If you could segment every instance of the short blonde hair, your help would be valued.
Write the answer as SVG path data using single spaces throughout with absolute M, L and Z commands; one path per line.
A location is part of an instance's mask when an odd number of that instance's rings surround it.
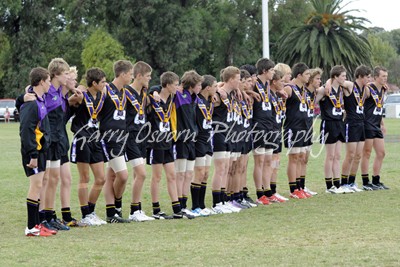
M 323 70 L 317 67 L 318 68 L 310 69 L 310 77 L 308 83 L 306 84 L 307 86 L 311 84 L 316 76 L 318 75 L 322 75 L 323 71 Z
M 53 79 L 55 76 L 60 75 L 61 75 L 62 72 L 71 70 L 70 69 L 70 67 L 68 64 L 64 59 L 60 58 L 56 58 L 52 59 L 48 66 L 48 70 L 50 74 L 50 78 Z
M 75 74 L 77 78 L 78 74 L 78 71 L 76 66 L 71 66 L 69 70 L 70 75 L 71 74 Z
M 291 69 L 289 65 L 282 63 L 277 63 L 279 64 L 275 65 L 274 70 L 280 71 L 283 75 L 288 74 L 286 73 L 291 73 Z

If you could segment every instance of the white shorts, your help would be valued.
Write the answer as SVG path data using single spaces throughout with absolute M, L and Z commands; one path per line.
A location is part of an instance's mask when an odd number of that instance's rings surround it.
M 190 160 L 184 159 L 176 159 L 175 162 L 175 171 L 176 173 L 180 173 L 188 171 L 192 171 L 194 170 L 195 162 L 194 160 L 188 161 Z
M 47 160 L 46 163 L 46 168 L 60 168 L 60 165 L 61 161 L 59 160 L 53 161 Z
M 115 173 L 122 171 L 127 170 L 127 167 L 124 156 L 119 156 L 121 157 L 114 158 L 109 161 L 106 166 L 106 167 L 110 167 Z
M 143 158 L 135 158 L 137 159 L 133 159 L 129 161 L 129 162 L 133 168 L 134 168 L 140 165 L 144 165 L 145 163 L 145 159 Z
M 213 156 L 211 156 L 207 154 L 206 156 L 202 157 L 197 157 L 195 161 L 195 167 L 207 167 L 211 166 L 211 164 Z

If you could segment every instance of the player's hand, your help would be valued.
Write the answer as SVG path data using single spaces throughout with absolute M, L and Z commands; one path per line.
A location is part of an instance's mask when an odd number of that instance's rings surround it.
M 35 101 L 36 99 L 36 98 L 35 94 L 31 93 L 26 93 L 24 96 L 24 102 L 28 102 Z
M 37 158 L 35 159 L 31 159 L 29 163 L 30 164 L 25 165 L 28 167 L 32 169 L 37 168 Z
M 221 99 L 227 99 L 228 98 L 227 93 L 226 91 L 221 88 L 217 88 L 219 89 L 217 90 L 220 95 Z
M 384 136 L 386 135 L 386 128 L 383 124 L 381 127 L 381 130 Z
M 160 102 L 161 100 L 161 98 L 158 92 L 156 91 L 155 90 L 152 94 L 153 98 L 156 102 Z
M 288 98 L 288 96 L 287 92 L 283 89 L 280 90 L 276 92 L 278 93 L 278 94 L 281 98 L 286 99 Z

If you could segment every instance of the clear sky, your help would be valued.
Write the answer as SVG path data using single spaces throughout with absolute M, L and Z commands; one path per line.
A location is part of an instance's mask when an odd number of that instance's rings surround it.
M 363 26 L 370 27 L 379 27 L 383 28 L 387 31 L 400 28 L 400 20 L 398 19 L 400 7 L 400 2 L 396 0 L 355 0 L 351 3 L 345 7 L 345 10 L 353 9 L 360 10 L 360 12 L 351 13 L 352 15 L 368 19 L 372 23 Z M 348 1 L 344 1 L 344 3 L 348 3 Z

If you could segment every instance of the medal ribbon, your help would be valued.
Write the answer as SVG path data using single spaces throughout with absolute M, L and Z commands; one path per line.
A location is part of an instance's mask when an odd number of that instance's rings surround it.
M 106 86 L 108 94 L 113 102 L 117 110 L 122 111 L 125 109 L 126 101 L 126 92 L 125 88 L 121 89 L 123 94 L 122 95 L 122 100 L 119 99 L 118 95 L 114 93 L 112 89 L 108 86 Z
M 268 103 L 269 101 L 269 86 L 267 89 L 267 94 L 266 94 L 264 89 L 262 85 L 257 81 L 256 83 L 256 87 L 262 98 L 263 102 L 264 102 Z
M 103 106 L 106 95 L 102 91 L 101 94 L 100 99 L 98 103 L 96 108 L 94 108 L 94 104 L 89 96 L 87 92 L 83 92 L 84 98 L 88 112 L 92 119 L 96 121 L 97 117 L 98 114 L 101 110 Z
M 172 106 L 173 101 L 171 99 L 170 103 L 166 112 L 163 111 L 165 110 L 161 107 L 159 102 L 155 101 L 152 95 L 150 95 L 150 98 L 152 106 L 158 116 L 160 120 L 160 121 L 165 123 L 168 122 L 171 116 Z M 171 97 L 172 99 L 172 94 Z
M 332 93 L 333 91 L 333 89 L 330 93 L 329 97 L 334 107 L 339 108 L 341 108 L 343 103 L 343 92 L 341 87 L 339 87 L 339 95 L 337 99 L 336 96 Z
M 378 108 L 382 108 L 383 93 L 379 99 L 379 96 L 378 92 L 374 90 L 372 86 L 368 86 L 368 88 L 369 88 L 375 103 Z
M 240 101 L 241 107 L 244 117 L 248 120 L 252 119 L 251 118 L 251 115 L 248 109 L 247 110 L 247 105 L 245 101 L 241 100 L 243 101 Z
M 147 95 L 145 91 L 143 92 L 142 103 L 140 104 L 139 102 L 131 92 L 128 89 L 125 91 L 128 99 L 139 115 L 143 115 L 144 113 L 143 104 L 144 106 L 145 100 Z
M 197 96 L 197 98 L 198 106 L 204 117 L 207 121 L 211 121 L 212 116 L 213 112 L 214 104 L 212 101 L 210 104 L 210 106 L 208 110 L 207 107 L 204 103 L 202 99 Z
M 298 87 L 297 86 L 296 84 L 295 86 L 291 86 L 294 92 L 302 104 L 305 104 L 305 98 L 304 93 L 305 95 L 305 90 L 303 89 L 302 95 L 300 92 Z

